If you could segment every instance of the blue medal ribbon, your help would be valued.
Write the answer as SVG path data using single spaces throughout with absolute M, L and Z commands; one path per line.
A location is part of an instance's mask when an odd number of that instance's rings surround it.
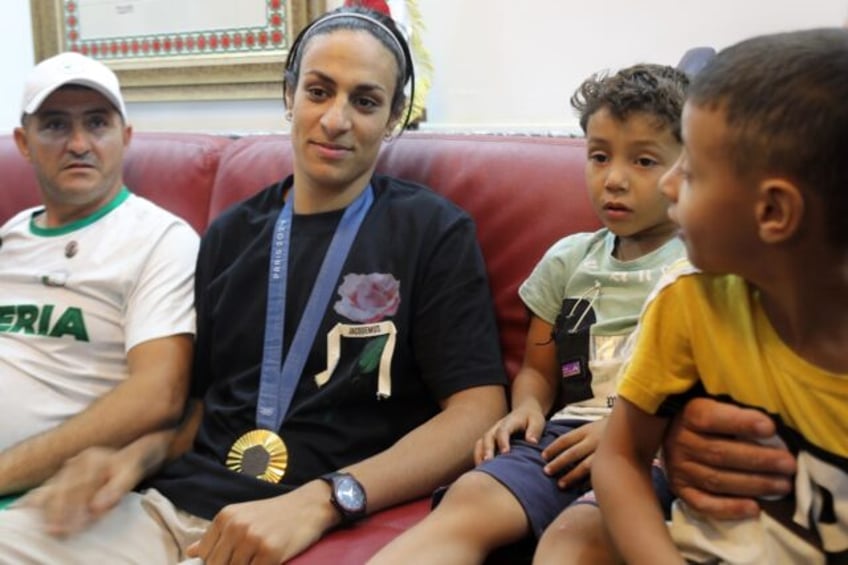
M 275 224 L 271 248 L 264 343 L 256 417 L 257 426 L 275 432 L 279 429 L 292 401 L 297 385 L 345 261 L 362 222 L 374 199 L 372 188 L 370 184 L 346 209 L 334 234 L 284 361 L 283 352 L 288 266 L 294 202 L 284 204 Z

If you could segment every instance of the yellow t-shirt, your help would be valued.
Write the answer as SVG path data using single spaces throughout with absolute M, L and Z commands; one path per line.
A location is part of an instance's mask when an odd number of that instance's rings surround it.
M 765 410 L 776 421 L 780 437 L 799 458 L 799 470 L 795 485 L 795 523 L 806 529 L 816 529 L 828 551 L 848 552 L 848 375 L 828 372 L 802 359 L 780 339 L 763 310 L 756 290 L 740 277 L 729 275 L 718 276 L 701 273 L 684 263 L 673 266 L 648 303 L 640 323 L 635 350 L 620 382 L 618 394 L 648 413 L 656 414 L 662 407 L 673 411 L 680 400 L 677 396 L 703 387 L 706 395 Z

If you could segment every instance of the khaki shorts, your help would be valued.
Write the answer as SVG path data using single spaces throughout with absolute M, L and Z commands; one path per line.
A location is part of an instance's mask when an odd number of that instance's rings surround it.
M 0 513 L 0 564 L 61 564 L 78 565 L 97 563 L 153 565 L 171 565 L 177 563 L 203 563 L 198 559 L 187 560 L 185 549 L 202 536 L 210 522 L 178 509 L 154 488 L 141 493 L 126 494 L 116 507 L 86 530 L 65 538 L 59 538 L 44 532 L 40 511 L 16 503 Z

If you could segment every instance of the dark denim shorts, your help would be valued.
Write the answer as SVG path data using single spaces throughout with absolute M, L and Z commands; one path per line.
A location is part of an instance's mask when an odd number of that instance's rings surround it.
M 522 506 L 526 514 L 534 535 L 538 538 L 551 523 L 564 509 L 573 504 L 596 504 L 589 479 L 566 489 L 558 488 L 557 481 L 561 475 L 549 476 L 542 472 L 546 462 L 541 455 L 542 451 L 558 437 L 584 424 L 584 421 L 568 421 L 547 422 L 538 444 L 529 443 L 522 439 L 513 439 L 510 451 L 480 464 L 475 470 L 487 473 L 505 486 L 516 498 Z M 665 476 L 659 465 L 655 464 L 652 471 L 653 484 L 665 514 L 669 515 L 672 498 Z

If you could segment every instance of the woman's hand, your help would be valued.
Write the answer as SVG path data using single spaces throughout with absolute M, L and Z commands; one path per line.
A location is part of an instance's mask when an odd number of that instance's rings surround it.
M 229 505 L 225 507 L 217 514 L 200 540 L 187 548 L 187 556 L 202 558 L 205 565 L 276 565 L 287 561 L 307 549 L 320 539 L 328 529 L 337 524 L 340 518 L 337 510 L 331 506 L 328 486 L 322 481 L 312 481 L 289 493 L 276 497 Z

